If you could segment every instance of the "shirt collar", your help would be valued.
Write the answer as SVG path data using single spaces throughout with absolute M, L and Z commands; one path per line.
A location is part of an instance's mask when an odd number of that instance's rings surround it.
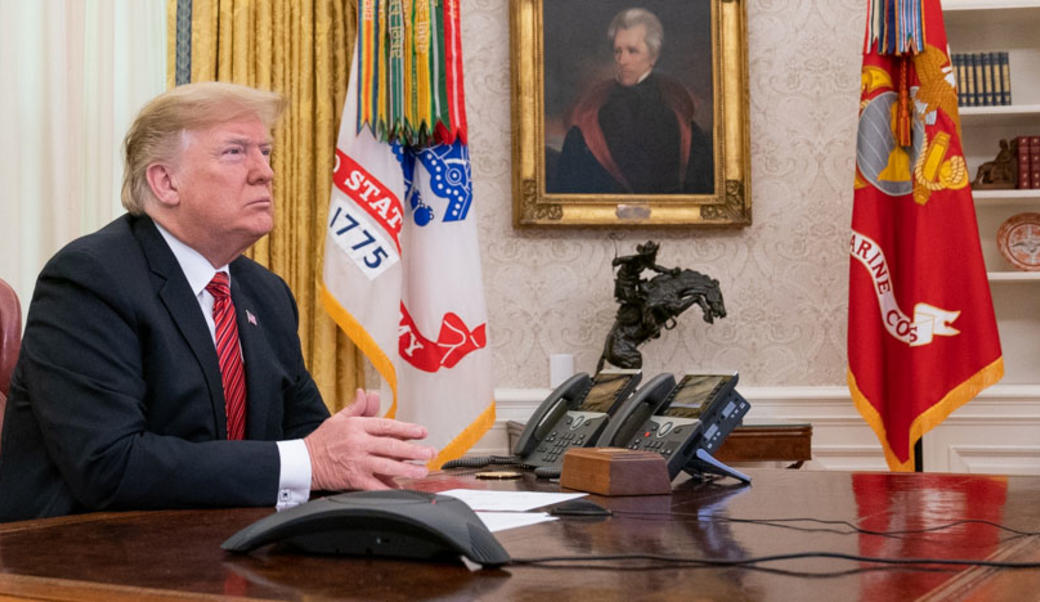
M 640 76 L 636 82 L 628 87 L 633 87 L 640 84 L 644 81 L 651 75 L 653 71 L 653 66 Z M 616 78 L 614 79 L 620 83 L 619 79 Z
M 230 275 L 227 264 L 217 269 L 213 268 L 209 261 L 197 251 L 175 237 L 157 222 L 152 220 L 156 227 L 172 251 L 186 278 L 193 293 L 198 297 L 217 272 L 223 272 L 228 274 L 230 284 Z

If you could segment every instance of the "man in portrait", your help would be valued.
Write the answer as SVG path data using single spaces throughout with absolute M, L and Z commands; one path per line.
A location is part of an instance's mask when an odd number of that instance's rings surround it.
M 613 79 L 594 85 L 581 96 L 570 115 L 567 132 L 554 175 L 551 193 L 610 194 L 709 194 L 714 192 L 712 140 L 694 121 L 695 103 L 687 88 L 677 81 L 653 70 L 661 53 L 664 36 L 662 24 L 656 15 L 642 8 L 628 8 L 618 13 L 608 26 L 607 37 L 613 51 L 615 75 Z

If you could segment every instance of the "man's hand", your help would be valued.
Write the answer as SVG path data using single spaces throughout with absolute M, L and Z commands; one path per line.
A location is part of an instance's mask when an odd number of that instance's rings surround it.
M 310 457 L 312 469 L 311 489 L 334 491 L 356 489 L 376 490 L 395 487 L 394 477 L 421 478 L 427 475 L 427 467 L 409 462 L 409 460 L 428 461 L 435 457 L 436 449 L 408 442 L 428 436 L 424 426 L 376 417 L 379 410 L 379 393 L 366 393 L 359 388 L 354 403 L 323 422 L 318 428 L 304 439 Z

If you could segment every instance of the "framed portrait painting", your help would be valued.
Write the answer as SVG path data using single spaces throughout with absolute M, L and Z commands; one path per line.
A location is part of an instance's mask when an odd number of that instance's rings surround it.
M 743 0 L 511 0 L 513 195 L 514 223 L 518 226 L 622 226 L 697 225 L 742 226 L 751 223 L 745 12 Z

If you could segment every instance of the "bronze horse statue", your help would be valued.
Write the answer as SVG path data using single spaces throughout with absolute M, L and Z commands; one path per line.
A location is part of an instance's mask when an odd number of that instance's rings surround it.
M 664 271 L 640 283 L 636 294 L 628 296 L 619 307 L 612 327 L 606 338 L 602 355 L 597 365 L 597 372 L 601 370 L 605 361 L 619 368 L 633 369 L 642 368 L 642 357 L 637 347 L 646 341 L 660 337 L 662 327 L 667 330 L 674 329 L 678 315 L 695 304 L 701 307 L 704 320 L 709 323 L 726 316 L 723 298 L 717 280 L 690 269 Z

